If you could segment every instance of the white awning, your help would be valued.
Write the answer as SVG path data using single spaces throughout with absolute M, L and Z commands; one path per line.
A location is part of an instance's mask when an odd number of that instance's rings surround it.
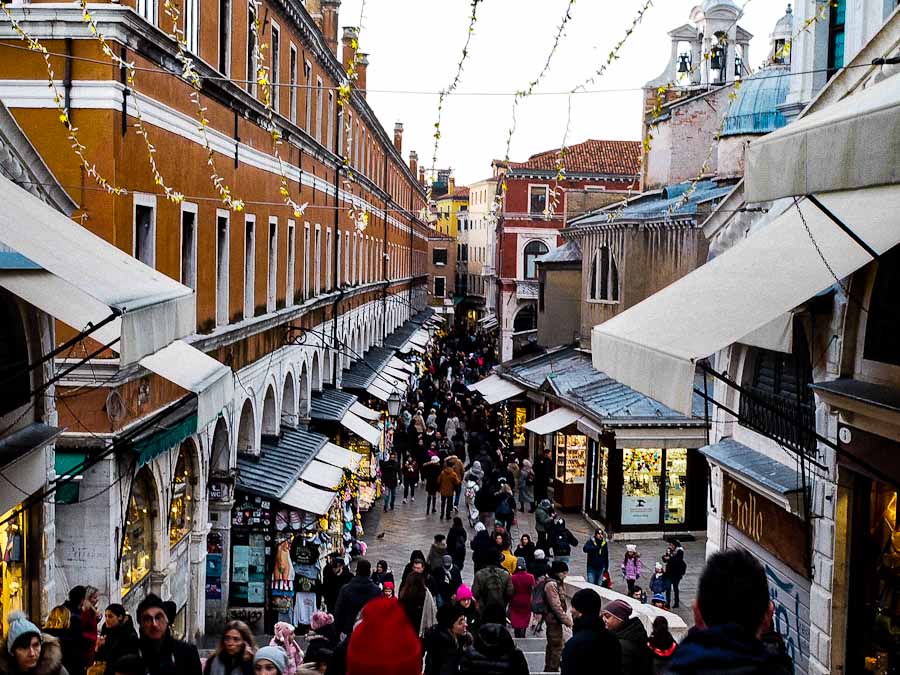
M 300 479 L 308 483 L 330 490 L 334 490 L 339 486 L 343 476 L 343 470 L 340 468 L 331 464 L 315 460 L 313 460 L 307 466 L 301 474 Z
M 513 383 L 503 379 L 493 374 L 476 383 L 469 385 L 469 389 L 479 392 L 489 404 L 494 404 L 508 399 L 522 393 L 524 389 Z
M 805 228 L 797 209 L 792 206 L 769 224 L 756 231 L 719 256 L 645 300 L 592 330 L 592 354 L 594 367 L 617 380 L 685 414 L 690 415 L 695 362 L 753 333 L 835 283 Z M 823 205 L 880 255 L 900 242 L 900 229 L 895 222 L 900 209 L 900 185 L 822 194 L 818 196 Z M 807 199 L 798 203 L 814 240 L 838 278 L 845 278 L 873 259 L 827 216 Z
M 415 367 L 403 361 L 402 360 L 392 356 L 388 361 L 388 365 L 396 369 L 401 370 L 407 371 L 409 373 L 415 373 Z
M 381 416 L 381 413 L 365 406 L 357 401 L 352 404 L 349 411 L 366 420 L 379 421 Z
M 404 392 L 407 388 L 407 382 L 399 379 L 396 377 L 388 373 L 384 369 L 378 372 L 377 377 L 373 380 L 373 384 L 389 392 L 395 389 L 400 393 Z
M 320 489 L 298 480 L 288 491 L 281 500 L 282 503 L 293 508 L 321 516 L 328 513 L 336 496 L 336 492 Z
M 387 402 L 390 396 L 390 392 L 385 391 L 376 381 L 369 385 L 369 386 L 366 390 L 366 392 L 378 399 L 384 402 Z
M 431 337 L 427 330 L 417 329 L 412 335 L 409 339 L 410 343 L 421 347 L 425 347 L 428 343 Z
M 201 428 L 217 418 L 220 412 L 233 397 L 234 380 L 231 368 L 221 363 L 199 350 L 180 340 L 176 340 L 166 347 L 140 360 L 140 365 L 185 389 L 198 394 L 198 427 Z
M 425 349 L 417 344 L 411 342 L 407 344 L 406 348 L 419 354 L 424 354 L 426 353 Z
M 362 458 L 360 454 L 332 443 L 328 442 L 316 455 L 317 460 L 330 464 L 341 469 L 347 469 L 355 473 L 358 469 Z
M 524 428 L 538 435 L 546 435 L 560 430 L 582 419 L 582 416 L 568 408 L 560 407 L 540 417 L 525 423 Z
M 123 314 L 91 335 L 104 345 L 120 337 L 120 341 L 110 348 L 119 353 L 121 366 L 129 365 L 196 330 L 195 296 L 192 290 L 139 261 L 100 238 L 5 178 L 0 177 L 0 241 L 40 266 L 43 270 L 5 270 L 0 273 L 1 286 L 79 331 L 84 330 L 88 323 L 98 324 L 117 310 Z
M 781 197 L 860 188 L 900 182 L 898 167 L 900 155 L 900 76 L 893 75 L 796 121 L 751 143 L 747 151 L 747 166 L 745 178 L 745 199 L 752 203 L 774 200 Z
M 407 371 L 394 368 L 388 365 L 389 366 L 385 366 L 382 372 L 401 382 L 405 384 L 409 382 L 411 375 Z
M 375 428 L 353 413 L 348 411 L 341 420 L 341 424 L 348 429 L 368 442 L 372 446 L 376 447 L 380 446 L 381 434 L 380 430 Z

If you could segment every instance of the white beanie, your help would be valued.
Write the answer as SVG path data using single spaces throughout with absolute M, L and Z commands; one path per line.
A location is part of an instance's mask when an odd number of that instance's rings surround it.
M 7 648 L 10 654 L 12 654 L 14 645 L 21 637 L 32 634 L 41 639 L 41 631 L 35 624 L 28 620 L 27 616 L 22 611 L 16 611 L 9 614 L 9 628 L 7 636 Z

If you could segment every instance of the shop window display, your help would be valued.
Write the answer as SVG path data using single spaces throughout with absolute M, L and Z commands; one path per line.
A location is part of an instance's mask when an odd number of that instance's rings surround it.
M 169 518 L 169 543 L 172 548 L 190 532 L 192 525 L 193 497 L 192 485 L 194 481 L 191 475 L 187 453 L 187 447 L 183 444 L 180 451 L 172 484 L 171 503 Z
M 525 407 L 515 406 L 513 410 L 514 418 L 512 432 L 512 443 L 514 447 L 524 447 L 526 443 L 525 429 L 524 426 L 527 421 L 527 413 Z
M 153 541 L 153 519 L 156 515 L 152 495 L 152 484 L 149 478 L 148 469 L 143 468 L 136 477 L 132 485 L 122 550 L 122 596 L 124 597 L 130 590 L 144 579 L 150 571 L 152 561 Z
M 665 524 L 680 524 L 685 522 L 685 503 L 687 480 L 687 449 L 666 449 L 666 487 Z
M 264 605 L 266 596 L 265 562 L 266 558 L 266 541 L 272 521 L 271 503 L 257 496 L 240 499 L 233 512 L 231 586 L 229 603 L 234 606 L 254 605 L 259 606 Z
M 587 437 L 582 434 L 572 434 L 556 433 L 556 479 L 565 484 L 585 484 L 586 467 Z
M 0 529 L 0 584 L 0 613 L 2 613 L 2 627 L 4 636 L 8 629 L 8 617 L 12 611 L 26 611 L 25 603 L 27 596 L 27 587 L 25 581 L 26 548 L 25 543 L 26 525 L 24 512 L 19 512 L 13 519 L 10 512 L 1 516 L 4 524 Z
M 622 525 L 659 524 L 659 519 L 661 485 L 662 449 L 624 448 L 623 455 Z

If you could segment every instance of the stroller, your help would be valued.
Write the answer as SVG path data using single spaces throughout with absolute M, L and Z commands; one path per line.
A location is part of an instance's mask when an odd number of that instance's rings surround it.
M 478 486 L 476 482 L 470 480 L 466 482 L 465 489 L 465 501 L 470 527 L 474 527 L 475 523 L 479 522 L 479 512 L 474 503 L 476 493 Z

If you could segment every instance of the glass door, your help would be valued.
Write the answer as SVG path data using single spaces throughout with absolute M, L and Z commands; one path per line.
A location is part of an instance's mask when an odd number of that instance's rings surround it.
M 660 521 L 662 468 L 663 449 L 623 448 L 623 484 L 621 525 L 658 525 Z

